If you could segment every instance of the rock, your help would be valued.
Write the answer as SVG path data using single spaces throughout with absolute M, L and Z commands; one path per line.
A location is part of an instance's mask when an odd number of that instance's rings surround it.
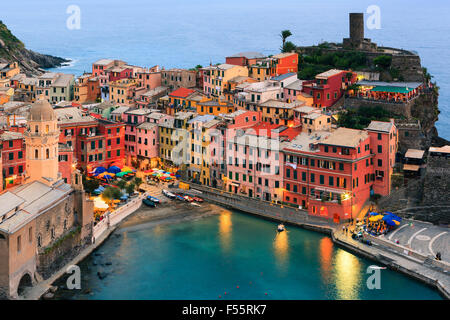
M 49 290 L 51 293 L 55 293 L 58 289 L 58 287 L 54 286 L 50 286 Z
M 86 291 L 85 289 L 83 293 L 86 294 L 91 294 L 92 292 L 93 291 L 89 288 L 86 289 Z
M 108 274 L 105 272 L 99 272 L 101 271 L 97 272 L 97 274 L 99 278 L 100 279 L 102 280 L 107 277 Z
M 48 300 L 52 299 L 54 298 L 54 294 L 50 292 L 47 292 L 47 293 L 43 295 L 43 299 Z

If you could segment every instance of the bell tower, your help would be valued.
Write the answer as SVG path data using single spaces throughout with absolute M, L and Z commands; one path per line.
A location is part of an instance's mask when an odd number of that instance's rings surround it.
M 27 130 L 24 135 L 26 146 L 26 178 L 27 182 L 39 180 L 49 185 L 53 184 L 60 179 L 58 171 L 58 150 L 59 132 L 56 115 L 48 101 L 44 100 L 38 100 L 32 106 L 27 121 Z

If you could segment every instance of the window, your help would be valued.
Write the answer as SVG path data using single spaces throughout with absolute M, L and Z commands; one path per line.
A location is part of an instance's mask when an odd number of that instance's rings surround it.
M 12 153 L 9 153 L 9 160 L 13 160 L 14 158 L 14 153 L 10 152 Z
M 315 174 L 313 173 L 311 173 L 311 177 L 310 181 L 313 182 L 315 182 Z
M 31 244 L 33 239 L 32 227 L 30 227 L 28 231 L 28 240 Z
M 380 166 L 381 168 L 382 164 L 382 159 L 378 159 L 378 166 Z
M 324 176 L 322 175 L 320 175 L 319 179 L 319 183 L 322 184 L 324 184 Z
M 18 236 L 17 239 L 17 252 L 20 253 L 21 249 L 21 236 Z
M 378 145 L 377 148 L 378 153 L 382 153 L 382 145 Z
M 38 159 L 38 151 L 36 148 L 35 153 L 35 159 Z
M 22 159 L 23 157 L 23 153 L 24 152 L 20 151 L 18 153 L 18 159 Z

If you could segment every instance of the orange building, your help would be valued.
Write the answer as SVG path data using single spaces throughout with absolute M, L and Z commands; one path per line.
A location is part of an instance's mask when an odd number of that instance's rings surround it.
M 101 96 L 101 90 L 99 78 L 89 73 L 85 73 L 77 79 L 77 82 L 74 87 L 74 97 L 75 101 L 79 103 L 92 102 L 96 102 Z

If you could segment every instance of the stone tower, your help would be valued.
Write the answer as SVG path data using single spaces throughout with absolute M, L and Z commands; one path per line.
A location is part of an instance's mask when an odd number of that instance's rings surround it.
M 364 39 L 364 17 L 363 13 L 350 13 L 349 16 L 349 29 L 350 37 L 351 41 L 355 43 L 362 42 Z
M 59 132 L 56 115 L 50 104 L 45 100 L 38 100 L 32 106 L 27 121 L 27 130 L 24 134 L 26 149 L 26 182 L 39 180 L 49 185 L 53 184 L 59 179 L 58 166 L 58 148 Z
M 377 44 L 370 41 L 372 40 L 364 38 L 364 13 L 349 13 L 349 28 L 350 38 L 343 38 L 343 48 L 349 50 L 360 50 L 372 52 L 377 52 Z

